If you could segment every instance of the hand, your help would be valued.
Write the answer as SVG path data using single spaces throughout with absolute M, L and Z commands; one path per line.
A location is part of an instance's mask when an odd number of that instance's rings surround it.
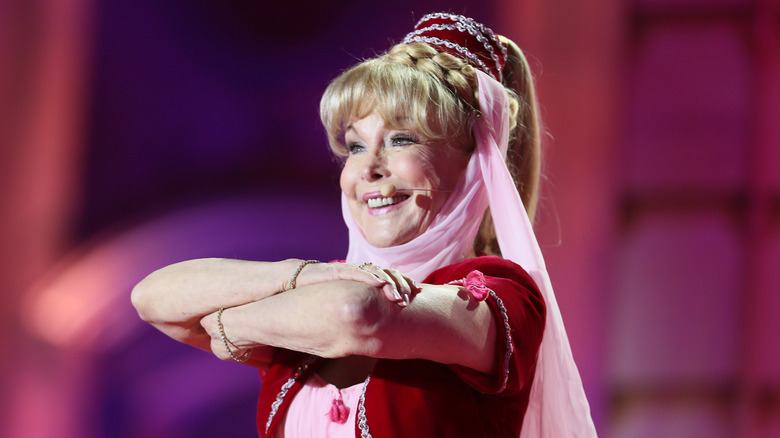
M 330 281 L 345 280 L 357 281 L 376 288 L 381 288 L 388 300 L 397 304 L 403 308 L 410 304 L 413 293 L 419 292 L 420 288 L 416 282 L 395 269 L 385 269 L 369 264 L 360 265 L 345 263 L 317 263 L 304 266 L 296 280 L 296 287 Z M 301 261 L 296 259 L 296 267 Z
M 406 307 L 410 304 L 414 294 L 419 293 L 421 289 L 419 284 L 414 280 L 395 269 L 389 268 L 382 268 L 369 263 L 360 265 L 359 269 L 363 270 L 372 274 L 386 282 L 382 287 L 383 292 L 388 300 L 397 304 L 402 307 Z
M 381 288 L 391 283 L 392 279 L 386 276 L 381 278 L 374 273 L 360 268 L 357 264 L 339 263 L 313 263 L 303 267 L 296 280 L 296 287 L 326 282 L 342 280 L 356 281 L 374 287 Z M 296 259 L 296 267 L 302 261 Z M 289 284 L 285 286 L 285 290 L 289 288 Z

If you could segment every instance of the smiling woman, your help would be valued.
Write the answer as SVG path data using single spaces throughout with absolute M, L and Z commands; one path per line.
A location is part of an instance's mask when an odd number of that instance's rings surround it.
M 441 209 L 465 169 L 468 159 L 465 151 L 459 151 L 444 142 L 424 139 L 414 126 L 403 129 L 389 128 L 379 114 L 375 112 L 350 124 L 345 133 L 348 155 L 341 174 L 341 188 L 353 218 L 371 245 L 378 247 L 388 247 L 403 244 L 422 234 L 430 225 Z M 384 196 L 380 190 L 391 183 L 395 192 L 393 196 Z
M 596 435 L 555 299 L 531 225 L 536 202 L 539 173 L 539 130 L 532 77 L 524 57 L 515 44 L 468 17 L 441 13 L 426 15 L 403 41 L 387 53 L 353 67 L 334 80 L 323 95 L 320 112 L 333 151 L 345 159 L 341 174 L 342 212 L 349 231 L 349 250 L 344 264 L 293 259 L 274 262 L 205 259 L 188 261 L 157 270 L 136 286 L 131 297 L 142 318 L 175 339 L 260 369 L 262 384 L 258 406 L 258 429 L 262 437 L 391 436 L 590 437 Z

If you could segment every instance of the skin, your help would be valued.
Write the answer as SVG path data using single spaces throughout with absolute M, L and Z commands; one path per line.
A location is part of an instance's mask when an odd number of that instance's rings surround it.
M 237 357 L 253 348 L 248 364 L 260 368 L 269 366 L 273 348 L 284 348 L 313 354 L 330 359 L 317 373 L 326 380 L 342 388 L 363 381 L 378 358 L 399 359 L 417 358 L 465 366 L 487 374 L 497 374 L 495 355 L 496 326 L 486 302 L 475 300 L 458 286 L 419 284 L 395 270 L 370 265 L 362 268 L 352 264 L 322 263 L 306 265 L 300 272 L 295 290 L 288 290 L 291 275 L 302 261 L 293 259 L 276 262 L 256 262 L 220 259 L 197 259 L 168 266 L 151 274 L 134 288 L 131 300 L 142 318 L 173 338 L 214 353 L 220 359 L 230 359 L 217 324 L 217 309 L 225 307 L 221 320 Z M 379 116 L 372 114 L 351 124 L 345 134 L 349 152 L 341 177 L 341 185 L 354 218 L 369 242 L 380 247 L 405 243 L 424 232 L 441 209 L 466 165 L 467 157 L 444 144 L 427 142 L 411 130 L 388 130 Z M 365 197 L 378 197 L 382 183 L 397 186 L 397 205 L 371 210 Z
M 379 114 L 374 113 L 347 126 L 345 134 L 345 143 L 349 154 L 341 173 L 340 184 L 353 218 L 370 244 L 377 247 L 388 247 L 403 244 L 422 234 L 431 224 L 455 187 L 467 164 L 467 156 L 442 143 L 427 142 L 412 128 L 397 130 L 386 127 Z M 366 198 L 382 198 L 380 191 L 385 184 L 393 184 L 396 188 L 393 205 L 380 208 L 371 208 Z

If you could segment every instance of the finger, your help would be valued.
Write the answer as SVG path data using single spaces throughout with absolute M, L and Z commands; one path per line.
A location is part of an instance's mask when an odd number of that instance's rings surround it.
M 408 305 L 410 304 L 412 295 L 412 290 L 411 286 L 414 280 L 412 280 L 396 269 L 389 268 L 384 271 L 391 275 L 402 297 L 405 304 Z
M 340 278 L 340 279 L 361 281 L 370 285 L 378 287 L 382 286 L 388 283 L 389 279 L 376 275 L 380 270 L 370 263 L 365 263 L 355 267 L 358 269 L 349 269 L 342 272 L 349 278 Z M 356 265 L 347 265 L 351 267 Z
M 412 291 L 412 296 L 422 291 L 422 284 L 408 276 L 404 275 L 404 277 L 407 281 Z
M 380 278 L 376 273 L 377 271 L 371 263 L 365 263 L 360 265 L 343 263 L 333 263 L 328 266 L 331 270 L 330 277 L 328 280 L 349 280 L 362 282 L 372 286 L 379 287 L 387 283 L 387 279 Z
M 408 302 L 410 303 L 414 296 L 422 291 L 422 285 L 418 282 L 412 278 L 406 275 L 399 272 L 402 276 L 403 280 L 403 284 L 408 288 Z
M 404 301 L 402 296 L 399 291 L 395 281 L 391 275 L 384 270 L 373 265 L 369 265 L 367 266 L 363 266 L 361 269 L 368 271 L 379 278 L 384 282 L 382 289 L 386 297 L 389 301 L 401 304 Z
M 375 287 L 380 287 L 386 284 L 386 280 L 382 280 L 369 270 L 359 268 L 357 264 L 337 263 L 323 263 L 319 264 L 310 264 L 305 267 L 299 275 L 296 283 L 297 287 L 324 282 L 342 280 L 357 281 Z

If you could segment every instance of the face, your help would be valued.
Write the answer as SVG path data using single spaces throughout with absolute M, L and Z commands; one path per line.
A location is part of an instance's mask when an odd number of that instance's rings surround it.
M 381 117 L 376 112 L 366 117 L 353 122 L 346 128 L 345 139 L 348 156 L 341 174 L 340 184 L 353 218 L 369 243 L 376 247 L 388 247 L 403 244 L 422 234 L 431 224 L 454 188 L 468 161 L 467 156 L 442 142 L 430 142 L 420 137 L 412 126 L 407 129 L 393 129 L 386 127 Z M 396 187 L 396 193 L 390 197 L 383 196 L 380 189 L 389 183 Z

